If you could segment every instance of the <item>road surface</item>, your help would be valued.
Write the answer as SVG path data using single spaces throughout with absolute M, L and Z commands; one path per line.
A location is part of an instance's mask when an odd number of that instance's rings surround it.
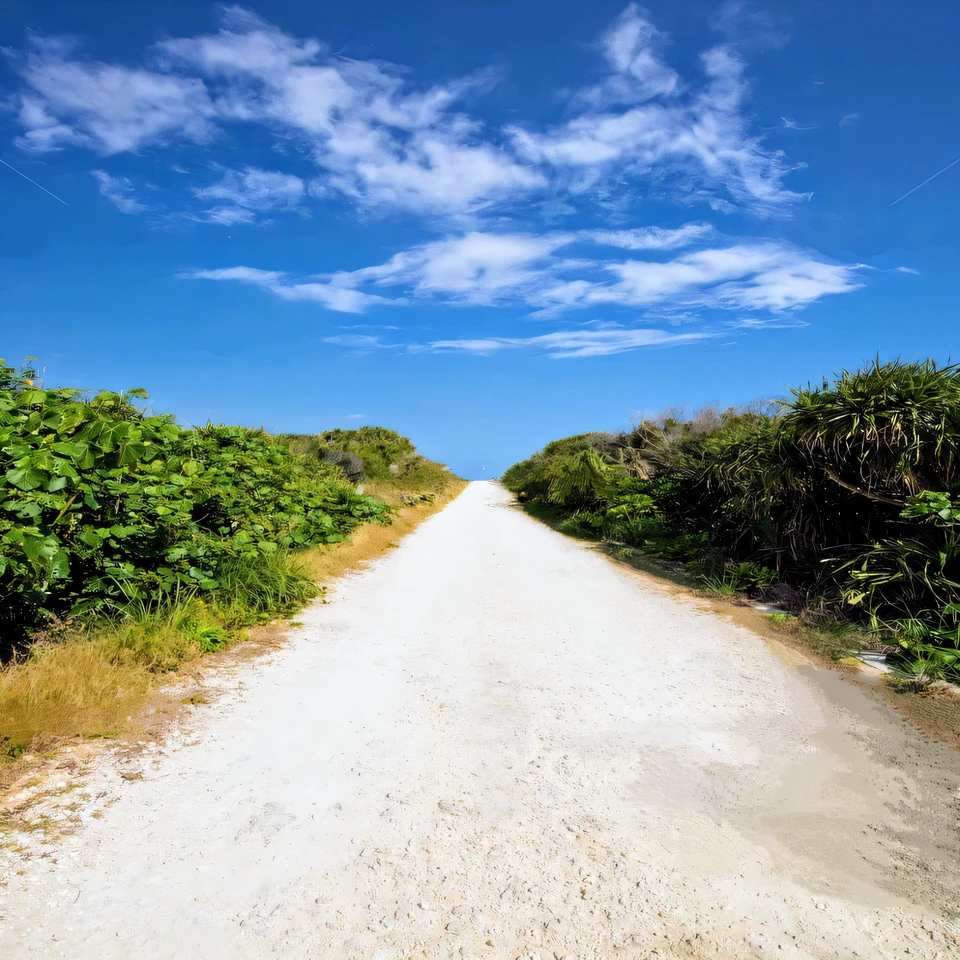
M 196 711 L 188 743 L 145 764 L 141 780 L 122 781 L 111 771 L 117 800 L 42 857 L 10 870 L 2 895 L 0 953 L 4 958 L 342 958 L 400 960 L 407 958 L 828 958 L 946 957 L 956 948 L 956 927 L 941 921 L 957 901 L 956 833 L 960 775 L 955 753 L 924 742 L 882 705 L 828 671 L 817 671 L 668 586 L 628 570 L 526 517 L 496 483 L 476 483 L 373 567 L 342 582 L 329 603 L 309 607 L 290 642 L 268 660 L 245 664 L 241 688 Z

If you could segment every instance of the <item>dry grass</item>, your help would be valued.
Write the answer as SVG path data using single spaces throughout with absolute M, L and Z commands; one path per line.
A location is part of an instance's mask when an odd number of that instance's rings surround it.
M 66 738 L 115 735 L 144 706 L 150 688 L 151 677 L 141 664 L 130 658 L 117 658 L 112 645 L 78 636 L 55 648 L 36 651 L 27 662 L 6 665 L 0 672 L 0 730 L 5 739 L 4 750 L 12 757 L 29 746 L 32 751 L 45 749 Z
M 118 736 L 133 730 L 159 679 L 175 668 L 183 667 L 201 656 L 201 650 L 167 614 L 156 618 L 103 626 L 94 632 L 79 628 L 59 630 L 55 640 L 36 644 L 27 657 L 0 667 L 0 786 L 18 773 L 8 768 L 26 765 L 9 763 L 28 751 L 32 756 L 68 740 Z

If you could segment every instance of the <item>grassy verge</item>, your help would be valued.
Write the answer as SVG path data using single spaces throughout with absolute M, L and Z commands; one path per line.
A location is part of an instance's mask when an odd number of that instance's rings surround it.
M 357 528 L 343 543 L 240 561 L 224 572 L 216 600 L 186 594 L 157 604 L 130 607 L 121 618 L 57 624 L 38 636 L 27 653 L 0 667 L 0 789 L 21 778 L 36 757 L 68 742 L 128 736 L 141 730 L 144 711 L 161 693 L 166 680 L 189 673 L 205 656 L 253 639 L 252 649 L 260 649 L 283 633 L 271 620 L 291 614 L 323 591 L 323 585 L 385 553 L 424 520 L 441 509 L 463 490 L 466 483 L 450 475 L 441 492 L 419 496 L 386 484 L 367 491 L 395 509 L 389 525 L 370 523 Z
M 152 603 L 132 603 L 118 616 L 55 623 L 36 637 L 28 650 L 0 667 L 0 785 L 19 774 L 20 762 L 69 740 L 117 736 L 132 730 L 157 685 L 172 674 L 180 674 L 196 660 L 246 638 L 248 627 L 296 609 L 321 591 L 310 579 L 307 568 L 296 554 L 278 553 L 266 557 L 239 560 L 225 569 L 222 583 L 214 598 L 186 592 Z

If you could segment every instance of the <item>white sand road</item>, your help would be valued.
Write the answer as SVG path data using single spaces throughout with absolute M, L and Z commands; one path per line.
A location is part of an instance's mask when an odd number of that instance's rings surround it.
M 948 912 L 957 902 L 957 756 L 924 742 L 883 705 L 834 675 L 792 663 L 757 636 L 648 577 L 633 573 L 528 518 L 493 483 L 475 483 L 380 562 L 340 583 L 330 603 L 309 607 L 289 642 L 268 659 L 243 665 L 243 685 L 193 714 L 189 742 L 144 764 L 142 780 L 127 782 L 108 769 L 116 799 L 48 854 L 10 868 L 3 891 L 0 955 L 5 958 L 493 958 L 913 958 L 955 955 L 958 940 Z M 830 684 L 850 689 L 835 703 Z

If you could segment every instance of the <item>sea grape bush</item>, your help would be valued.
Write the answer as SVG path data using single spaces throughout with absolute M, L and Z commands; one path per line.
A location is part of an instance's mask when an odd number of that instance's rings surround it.
M 184 430 L 170 415 L 146 415 L 132 401 L 146 398 L 144 391 L 101 392 L 88 399 L 73 389 L 37 389 L 30 369 L 17 371 L 0 362 L 0 607 L 0 626 L 7 647 L 48 615 L 101 611 L 180 590 L 216 592 L 222 565 L 244 558 L 342 540 L 359 522 L 389 520 L 389 509 L 377 500 L 357 494 L 336 466 L 295 454 L 263 431 L 218 425 Z
M 619 540 L 667 559 L 688 563 L 698 572 L 728 584 L 764 587 L 768 569 L 812 607 L 861 621 L 922 659 L 923 674 L 960 676 L 960 367 L 923 363 L 878 363 L 793 392 L 793 396 L 775 404 L 722 412 L 708 408 L 686 416 L 671 411 L 621 434 L 585 434 L 556 441 L 504 473 L 503 482 L 522 499 L 558 512 L 564 532 Z

